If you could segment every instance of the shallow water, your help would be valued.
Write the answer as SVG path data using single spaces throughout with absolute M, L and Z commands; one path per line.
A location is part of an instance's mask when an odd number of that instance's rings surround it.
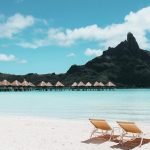
M 54 118 L 71 119 L 78 119 L 99 118 L 103 118 L 109 120 L 127 120 L 149 122 L 150 124 L 150 89 L 122 89 L 124 90 L 102 91 L 64 91 L 36 92 L 38 91 L 32 92 L 0 92 L 0 115 L 18 115 L 37 116 L 50 117 Z

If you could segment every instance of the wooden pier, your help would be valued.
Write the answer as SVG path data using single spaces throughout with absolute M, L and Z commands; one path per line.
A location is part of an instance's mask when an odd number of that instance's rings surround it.
M 116 88 L 112 87 L 102 87 L 104 88 L 98 87 L 89 87 L 91 88 L 85 87 L 13 87 L 9 86 L 3 87 L 1 85 L 0 90 L 0 92 L 12 91 L 12 92 L 27 91 L 102 91 L 107 90 L 105 91 L 109 90 L 113 90 Z

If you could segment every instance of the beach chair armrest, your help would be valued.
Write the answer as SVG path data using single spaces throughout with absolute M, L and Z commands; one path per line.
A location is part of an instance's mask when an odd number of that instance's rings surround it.
M 114 133 L 116 130 L 119 131 L 119 135 L 121 132 L 120 130 L 122 129 L 120 127 L 114 126 L 113 129 Z

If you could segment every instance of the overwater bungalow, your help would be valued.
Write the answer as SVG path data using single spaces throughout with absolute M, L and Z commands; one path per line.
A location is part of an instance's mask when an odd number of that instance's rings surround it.
M 101 82 L 96 81 L 93 86 L 94 86 L 94 90 L 101 90 L 102 89 L 103 91 L 104 84 Z
M 5 80 L 4 79 L 1 83 L 1 86 L 10 86 L 11 84 L 9 81 Z
M 85 85 L 81 80 L 78 85 L 78 87 L 85 87 Z
M 4 80 L 0 82 L 0 91 L 8 91 L 12 89 L 10 89 L 11 83 L 9 81 L 5 80 Z
M 94 87 L 100 87 L 100 83 L 96 81 L 94 84 Z
M 59 80 L 55 85 L 57 87 L 64 87 L 64 83 L 63 85 Z
M 102 87 L 106 86 L 101 82 L 98 84 Z
M 93 85 L 89 82 L 87 82 L 85 86 L 87 87 L 91 87 Z
M 108 89 L 113 89 L 117 86 L 115 84 L 110 81 L 105 85 Z
M 78 86 L 77 82 L 75 82 L 70 86 L 73 87 L 77 87 Z
M 41 82 L 36 86 L 41 87 L 46 87 L 48 85 L 43 81 Z
M 10 86 L 11 84 L 9 81 L 5 80 L 4 79 L 1 83 L 2 86 Z
M 46 85 L 48 87 L 53 87 L 53 85 L 49 82 L 47 82 Z
M 35 85 L 33 83 L 29 82 L 29 86 L 31 87 L 35 87 Z
M 110 81 L 105 85 L 108 87 L 116 87 L 116 85 Z
M 88 90 L 92 90 L 92 84 L 89 82 L 88 81 L 85 85 L 85 89 Z
M 29 86 L 29 82 L 28 82 L 25 80 L 20 84 L 24 87 L 28 87 Z
M 21 83 L 22 89 L 24 91 L 32 90 L 30 88 L 30 83 L 25 80 Z
M 16 80 L 11 83 L 11 88 L 8 89 L 11 91 L 22 91 L 23 90 L 22 85 L 18 80 Z
M 11 86 L 16 87 L 18 87 L 22 85 L 18 80 L 16 80 L 12 82 L 11 85 Z
M 61 90 L 65 89 L 64 86 L 65 88 L 64 84 L 59 81 L 55 84 L 55 90 Z
M 37 89 L 40 90 L 47 90 L 47 86 L 46 82 L 43 81 L 41 82 L 37 85 Z

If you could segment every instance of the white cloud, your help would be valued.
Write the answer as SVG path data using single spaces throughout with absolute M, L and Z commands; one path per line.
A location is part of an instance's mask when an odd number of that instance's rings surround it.
M 23 47 L 24 48 L 38 49 L 37 48 L 50 45 L 50 42 L 48 40 L 42 39 L 37 39 L 39 40 L 34 40 L 34 41 L 30 43 L 28 42 L 21 42 L 16 45 Z
M 11 55 L 5 54 L 0 54 L 0 62 L 15 62 L 20 64 L 24 64 L 28 62 L 26 61 L 28 60 L 22 59 L 17 58 L 15 55 L 9 54 Z
M 11 61 L 15 61 L 16 59 L 17 58 L 13 55 L 0 54 L 0 61 L 8 62 Z
M 67 57 L 75 57 L 76 55 L 76 54 L 72 52 L 68 54 L 67 53 Z
M 64 31 L 63 31 L 60 29 L 50 29 L 48 33 L 48 36 L 50 40 L 54 40 L 59 45 L 63 46 L 67 46 L 73 44 L 78 40 L 96 41 L 104 47 L 113 46 L 119 43 L 120 41 L 125 39 L 128 32 L 132 32 L 136 37 L 141 46 L 145 48 L 149 48 L 150 46 L 150 44 L 147 38 L 146 37 L 146 33 L 150 32 L 150 16 L 149 18 L 150 11 L 150 7 L 147 7 L 142 9 L 137 12 L 131 12 L 124 18 L 124 22 L 120 24 L 112 24 L 102 28 L 95 24 L 96 25 L 85 26 L 87 27 L 78 28 L 71 30 L 72 29 L 67 29 Z
M 93 49 L 87 48 L 85 51 L 85 55 L 90 56 L 101 56 L 103 52 L 102 50 L 98 49 Z
M 14 34 L 16 34 L 23 30 L 24 29 L 28 27 L 33 25 L 35 21 L 34 17 L 29 15 L 27 16 L 25 16 L 21 14 L 18 13 L 16 14 L 15 15 L 10 17 L 4 22 L 4 21 L 0 23 L 0 38 L 12 38 Z
M 53 45 L 66 46 L 70 46 L 80 40 L 90 41 L 94 41 L 98 43 L 98 45 L 102 48 L 106 48 L 109 46 L 114 46 L 121 42 L 121 41 L 125 39 L 128 32 L 132 32 L 137 39 L 137 40 L 142 48 L 150 48 L 150 42 L 148 38 L 146 36 L 150 31 L 150 16 L 149 18 L 150 10 L 150 6 L 145 8 L 144 8 L 136 12 L 131 12 L 127 15 L 125 17 L 123 22 L 119 24 L 111 24 L 104 27 L 101 27 L 95 24 L 84 27 L 72 29 L 52 28 L 49 29 L 47 35 L 44 39 L 40 40 L 38 39 L 34 40 L 31 42 L 25 42 L 21 44 L 20 45 L 27 48 L 38 48 L 44 46 Z

